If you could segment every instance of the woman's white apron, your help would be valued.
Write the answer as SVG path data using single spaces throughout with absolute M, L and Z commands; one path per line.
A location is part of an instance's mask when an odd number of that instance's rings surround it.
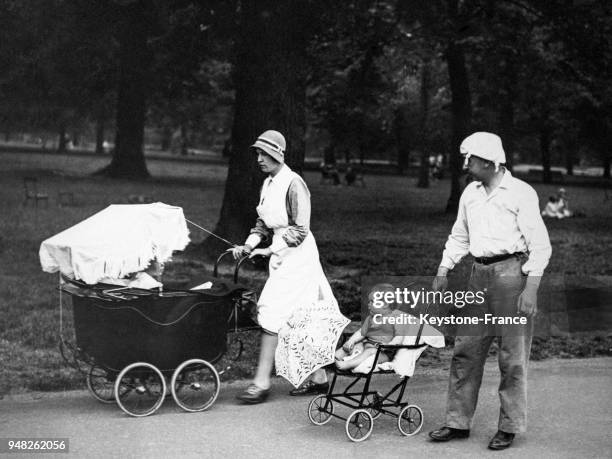
M 269 266 L 269 277 L 264 287 L 258 302 L 258 320 L 261 327 L 270 332 L 277 333 L 281 327 L 285 325 L 295 310 L 302 306 L 308 306 L 320 299 L 324 298 L 337 304 L 329 284 L 323 272 L 319 259 L 319 254 L 314 237 L 310 231 L 304 241 L 296 247 L 288 247 L 271 256 Z M 271 179 L 267 179 L 262 190 L 257 212 L 267 227 L 274 231 L 274 240 L 282 237 L 289 225 L 286 202 L 288 188 L 294 179 L 303 180 L 285 164 L 277 175 Z

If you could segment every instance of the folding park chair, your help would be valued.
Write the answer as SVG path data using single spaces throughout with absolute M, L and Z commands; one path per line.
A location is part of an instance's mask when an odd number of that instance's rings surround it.
M 25 197 L 23 204 L 25 207 L 31 200 L 37 208 L 39 201 L 44 201 L 46 206 L 48 206 L 49 196 L 48 194 L 40 192 L 38 188 L 38 179 L 34 177 L 24 177 L 23 181 L 24 185 Z

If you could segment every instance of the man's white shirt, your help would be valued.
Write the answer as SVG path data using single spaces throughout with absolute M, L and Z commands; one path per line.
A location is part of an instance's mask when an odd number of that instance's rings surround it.
M 549 261 L 551 254 L 551 247 L 547 230 L 541 216 L 537 193 L 531 186 L 521 180 L 515 178 L 506 169 L 500 183 L 488 196 L 482 182 L 472 182 L 465 189 L 460 199 L 457 219 L 445 246 L 440 266 L 452 269 L 469 252 L 475 257 L 489 257 L 520 252 L 526 252 L 530 256 L 522 268 L 523 272 L 531 276 L 541 276 Z

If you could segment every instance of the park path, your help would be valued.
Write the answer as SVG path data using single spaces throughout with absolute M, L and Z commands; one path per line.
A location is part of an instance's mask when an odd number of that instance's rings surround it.
M 468 439 L 444 444 L 427 442 L 427 432 L 442 424 L 446 389 L 446 371 L 419 369 L 408 385 L 410 402 L 420 405 L 425 414 L 425 425 L 416 437 L 401 437 L 393 419 L 384 416 L 376 421 L 371 437 L 363 443 L 354 444 L 347 440 L 342 420 L 333 419 L 322 427 L 312 426 L 305 415 L 309 398 L 294 398 L 287 395 L 290 386 L 280 380 L 275 383 L 274 394 L 266 404 L 242 407 L 234 402 L 234 395 L 245 386 L 244 382 L 223 385 L 219 399 L 208 412 L 189 414 L 180 411 L 169 399 L 155 415 L 145 418 L 129 418 L 115 406 L 98 404 L 84 391 L 8 396 L 0 402 L 0 437 L 61 437 L 70 439 L 70 457 L 160 457 L 198 457 L 301 458 L 326 457 L 340 458 L 411 457 L 482 457 L 486 456 L 554 458 L 608 457 L 612 448 L 612 438 L 609 434 L 612 428 L 612 358 L 557 360 L 532 362 L 530 373 L 530 425 L 528 434 L 518 437 L 511 449 L 496 453 L 486 450 L 486 443 L 495 431 L 498 407 L 497 392 L 498 377 L 495 360 L 488 361 L 472 436 Z M 379 381 L 385 387 L 396 378 L 388 375 Z

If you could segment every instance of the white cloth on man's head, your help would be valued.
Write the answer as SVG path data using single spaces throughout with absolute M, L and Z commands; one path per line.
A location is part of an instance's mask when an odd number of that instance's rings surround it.
M 460 146 L 460 153 L 466 155 L 466 159 L 473 155 L 492 162 L 497 166 L 506 163 L 506 159 L 505 152 L 503 148 L 501 138 L 494 134 L 486 132 L 477 132 L 464 139 Z
M 94 284 L 104 277 L 119 278 L 146 269 L 154 258 L 162 263 L 168 260 L 175 250 L 183 250 L 189 242 L 189 234 L 182 208 L 159 203 L 127 205 L 112 205 L 85 220 L 42 242 L 39 253 L 42 270 L 48 272 L 60 272 L 69 277 L 82 280 L 88 284 Z

